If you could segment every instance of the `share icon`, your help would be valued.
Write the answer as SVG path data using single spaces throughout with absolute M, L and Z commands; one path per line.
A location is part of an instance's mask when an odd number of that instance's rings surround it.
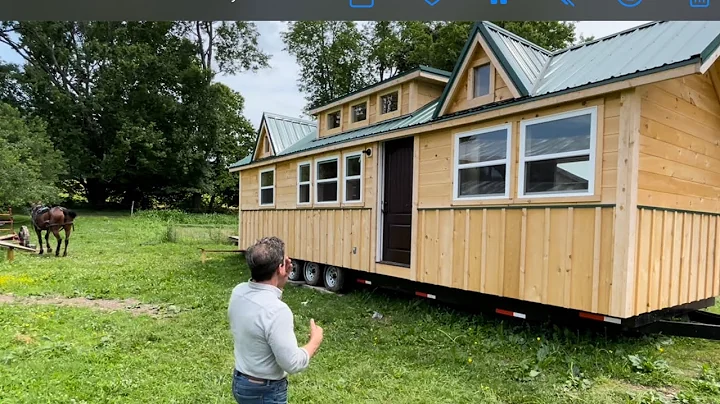
M 563 4 L 567 5 L 565 6 L 570 6 L 575 7 L 575 4 L 571 1 L 573 0 L 561 0 Z

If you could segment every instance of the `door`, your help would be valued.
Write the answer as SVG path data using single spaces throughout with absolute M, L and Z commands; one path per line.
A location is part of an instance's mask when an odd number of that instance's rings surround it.
M 413 186 L 413 160 L 414 138 L 410 137 L 386 142 L 384 146 L 384 162 L 383 167 L 384 185 L 383 196 L 381 200 L 383 225 L 382 261 L 387 263 L 406 266 L 410 266 L 412 204 Z

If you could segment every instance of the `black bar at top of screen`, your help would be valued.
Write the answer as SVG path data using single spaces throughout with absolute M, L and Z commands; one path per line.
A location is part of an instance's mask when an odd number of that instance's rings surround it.
M 624 7 L 621 2 L 632 4 L 639 0 L 233 0 L 20 0 L 0 0 L 0 17 L 4 20 L 243 20 L 287 21 L 306 20 L 463 20 L 574 21 L 583 20 L 610 21 L 663 20 L 720 20 L 720 0 L 641 0 L 635 7 Z M 351 1 L 360 6 L 373 4 L 367 8 L 354 8 L 349 5 Z

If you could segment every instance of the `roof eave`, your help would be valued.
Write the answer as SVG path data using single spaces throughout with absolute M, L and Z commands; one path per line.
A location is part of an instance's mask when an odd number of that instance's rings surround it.
M 709 69 L 720 56 L 720 35 L 717 35 L 710 43 L 701 53 L 700 55 L 701 64 L 700 73 L 703 74 Z
M 484 23 L 481 23 L 478 28 L 481 35 L 490 48 L 490 50 L 495 56 L 503 69 L 509 77 L 512 83 L 517 90 L 521 97 L 529 95 L 529 89 L 527 89 L 519 77 L 506 58 L 504 53 L 500 50 L 492 37 L 488 31 Z

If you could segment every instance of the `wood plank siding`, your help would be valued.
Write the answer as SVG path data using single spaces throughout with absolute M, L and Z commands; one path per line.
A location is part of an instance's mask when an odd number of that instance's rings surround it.
M 691 75 L 637 88 L 641 98 L 640 137 L 638 183 L 638 199 L 636 283 L 633 302 L 633 314 L 638 314 L 700 300 L 720 295 L 720 220 L 718 216 L 720 212 L 720 105 L 709 72 L 705 75 Z M 717 70 L 717 65 L 710 70 Z
M 609 314 L 612 274 L 614 207 L 535 207 L 505 208 L 424 209 L 419 212 L 420 229 L 417 242 L 419 259 L 417 280 L 433 284 L 604 314 Z

